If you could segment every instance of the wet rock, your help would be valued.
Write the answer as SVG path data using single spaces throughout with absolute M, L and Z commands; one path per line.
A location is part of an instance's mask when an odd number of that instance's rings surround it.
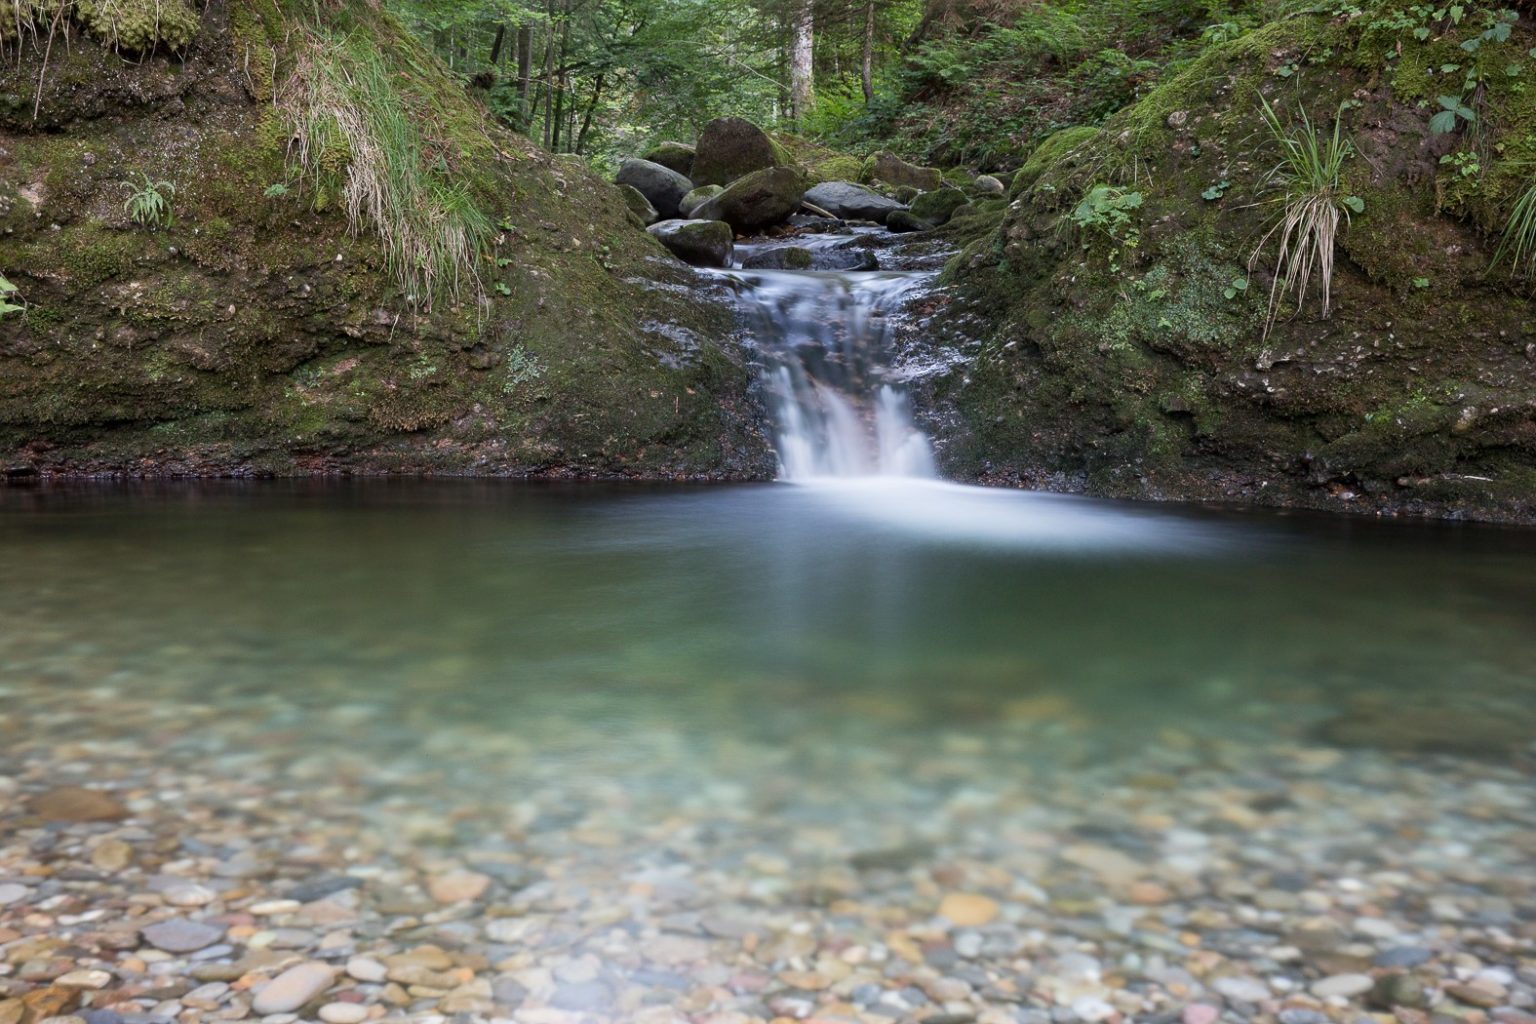
M 639 192 L 651 205 L 662 220 L 679 217 L 681 199 L 694 187 L 688 178 L 661 165 L 638 159 L 627 159 L 622 162 L 615 180 L 617 184 L 630 186 Z
M 933 230 L 935 225 L 916 216 L 909 210 L 898 210 L 890 214 L 886 222 L 886 228 L 895 233 L 913 233 Z
M 1373 966 L 1385 968 L 1415 968 L 1435 958 L 1435 952 L 1427 947 L 1401 946 L 1384 950 L 1372 959 Z
M 734 248 L 734 233 L 729 224 L 718 220 L 688 220 L 675 219 L 659 222 L 648 229 L 667 249 L 684 262 L 697 266 L 724 268 L 731 265 Z
M 878 259 L 868 250 L 846 249 L 810 249 L 794 246 L 780 246 L 757 251 L 743 259 L 741 265 L 746 269 L 840 271 L 871 270 L 878 269 Z
M 317 1013 L 319 1019 L 327 1024 L 361 1024 L 369 1018 L 368 1008 L 362 1004 L 346 1002 L 336 1002 L 323 1005 Z
M 1386 1010 L 1396 1007 L 1422 1008 L 1427 1002 L 1423 985 L 1410 974 L 1393 972 L 1376 979 L 1366 999 L 1370 1005 Z
M 1372 989 L 1373 981 L 1368 975 L 1348 973 L 1328 977 L 1313 983 L 1310 987 L 1311 993 L 1319 998 L 1349 998 L 1364 994 Z
M 613 994 L 607 985 L 596 981 L 585 982 L 567 983 L 558 985 L 550 1001 L 551 1005 L 559 1009 L 575 1012 L 602 1012 L 612 1005 Z
M 30 890 L 25 886 L 18 883 L 2 883 L 0 887 L 0 907 L 5 907 L 19 902 L 28 896 Z
M 320 900 L 339 892 L 357 888 L 363 884 L 361 878 L 345 875 L 334 875 L 321 877 L 293 886 L 284 892 L 284 897 L 302 903 L 308 903 Z
M 1269 998 L 1271 994 L 1268 984 L 1258 978 L 1250 976 L 1231 976 L 1219 978 L 1211 983 L 1211 988 L 1222 996 L 1235 1002 L 1251 1004 L 1261 1002 Z
M 335 969 L 327 964 L 316 961 L 309 961 L 289 968 L 276 976 L 256 993 L 251 1005 L 252 1011 L 262 1015 L 295 1012 L 322 994 L 335 981 Z
M 836 217 L 853 220 L 866 220 L 884 224 L 891 212 L 902 209 L 904 205 L 863 186 L 844 181 L 818 183 L 805 193 L 804 201 L 830 213 Z
M 988 924 L 997 918 L 1000 908 L 995 900 L 979 894 L 957 892 L 948 894 L 942 899 L 938 911 L 939 915 L 958 927 L 974 927 Z
M 727 185 L 751 173 L 792 163 L 785 151 L 770 139 L 764 131 L 745 119 L 734 117 L 717 118 L 704 126 L 697 143 L 690 178 L 698 185 Z
M 695 209 L 693 216 L 698 219 L 725 221 L 736 231 L 745 234 L 781 224 L 798 210 L 805 192 L 805 180 L 797 170 L 786 167 L 774 167 L 749 174 L 733 182 L 722 192 Z
M 127 808 L 111 794 L 98 790 L 74 786 L 65 786 L 52 789 L 33 797 L 28 804 L 31 813 L 47 822 L 80 823 L 122 820 L 128 816 Z
M 1508 997 L 1508 991 L 1505 986 L 1486 978 L 1475 978 L 1468 982 L 1450 985 L 1445 988 L 1446 993 L 1459 1002 L 1481 1008 L 1492 1008 L 1502 1005 Z
M 148 943 L 158 949 L 173 953 L 190 953 L 212 945 L 223 937 L 224 929 L 213 925 L 178 918 L 159 922 L 141 928 L 140 933 Z
M 474 901 L 484 895 L 491 883 L 491 879 L 486 875 L 470 871 L 454 871 L 431 879 L 428 885 L 428 893 L 434 901 L 443 904 Z

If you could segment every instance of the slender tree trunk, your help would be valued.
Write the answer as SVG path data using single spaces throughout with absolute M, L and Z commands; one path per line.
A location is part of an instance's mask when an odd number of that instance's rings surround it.
M 497 67 L 505 39 L 506 31 L 506 27 L 504 23 L 497 26 L 492 46 L 488 63 L 492 68 Z
M 876 7 L 875 0 L 867 0 L 865 11 L 865 20 L 861 66 L 861 80 L 866 106 L 872 103 L 874 97 L 873 80 L 873 65 L 876 30 Z
M 595 110 L 604 87 L 605 73 L 599 73 L 596 78 L 590 100 L 586 108 L 581 127 L 576 139 L 573 151 L 579 154 L 584 152 L 586 141 L 593 121 Z
M 800 0 L 793 11 L 790 29 L 790 96 L 791 118 L 798 123 L 807 117 L 814 103 L 814 17 L 812 0 Z
M 518 30 L 517 45 L 518 81 L 520 113 L 526 129 L 531 126 L 532 118 L 530 102 L 533 44 L 533 30 L 531 25 L 521 25 Z
M 556 48 L 554 19 L 555 7 L 555 0 L 546 0 L 546 25 L 544 87 L 544 111 L 543 140 L 546 150 L 553 150 L 555 141 L 554 137 L 555 123 L 555 62 Z

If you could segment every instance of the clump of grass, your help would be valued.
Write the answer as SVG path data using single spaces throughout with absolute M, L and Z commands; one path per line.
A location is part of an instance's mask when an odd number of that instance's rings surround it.
M 484 297 L 477 264 L 496 230 L 493 222 L 478 205 L 467 183 L 453 178 L 444 158 L 429 159 L 423 114 L 413 110 L 377 48 L 352 37 L 339 38 L 317 31 L 301 50 L 283 102 L 294 128 L 289 154 L 297 177 L 314 188 L 317 207 L 339 198 L 354 234 L 370 228 L 383 242 L 390 272 L 410 303 L 427 309 L 438 295 Z
M 141 182 L 136 185 L 131 182 L 124 182 L 131 192 L 122 206 L 133 223 L 152 228 L 169 226 L 173 220 L 171 204 L 175 194 L 175 185 L 169 181 L 153 181 L 144 173 L 140 171 Z
M 1495 267 L 1505 262 L 1510 264 L 1512 274 L 1529 277 L 1536 276 L 1536 184 L 1532 184 L 1516 200 L 1506 224 L 1500 243 L 1494 254 L 1492 263 Z
M 1331 316 L 1331 287 L 1336 239 L 1341 226 L 1348 224 L 1352 213 L 1362 213 L 1365 204 L 1359 197 L 1347 194 L 1342 182 L 1343 164 L 1354 152 L 1352 143 L 1343 135 L 1341 119 L 1336 117 L 1331 135 L 1320 135 L 1304 109 L 1300 109 L 1300 125 L 1284 125 L 1274 107 L 1261 97 L 1263 119 L 1272 137 L 1281 147 L 1282 159 L 1269 175 L 1285 193 L 1278 199 L 1284 205 L 1279 220 L 1261 239 L 1248 262 L 1251 273 L 1271 239 L 1278 237 L 1275 275 L 1270 292 L 1264 336 L 1273 328 L 1280 307 L 1294 292 L 1297 314 L 1301 313 L 1311 279 L 1316 278 L 1321 291 L 1323 319 Z

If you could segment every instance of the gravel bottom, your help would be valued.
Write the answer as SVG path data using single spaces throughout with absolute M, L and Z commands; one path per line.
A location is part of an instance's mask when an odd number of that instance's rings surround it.
M 1239 736 L 1164 728 L 1152 735 L 1093 723 L 1065 697 L 1026 698 L 971 721 L 925 722 L 898 698 L 862 698 L 751 729 L 720 714 L 679 719 L 675 705 L 628 702 L 617 715 L 573 697 L 563 709 L 531 710 L 514 728 L 471 720 L 448 724 L 424 703 L 357 703 L 300 711 L 275 696 L 221 704 L 67 687 L 41 674 L 0 690 L 0 1024 L 247 1020 L 707 1024 L 789 1021 L 956 1024 L 1269 1021 L 1536 1024 L 1536 786 L 1522 764 L 1330 747 L 1271 724 Z

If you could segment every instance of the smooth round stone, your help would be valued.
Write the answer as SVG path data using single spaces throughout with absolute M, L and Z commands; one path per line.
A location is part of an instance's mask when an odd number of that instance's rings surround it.
M 1340 997 L 1345 998 L 1361 995 L 1370 990 L 1374 983 L 1373 979 L 1364 974 L 1340 974 L 1319 980 L 1310 986 L 1311 993 L 1318 998 Z
M 172 906 L 183 907 L 201 907 L 213 902 L 217 898 L 217 894 L 209 888 L 195 884 L 182 884 L 169 887 L 161 894 L 164 901 Z
M 489 876 L 471 871 L 454 871 L 431 879 L 428 886 L 429 894 L 434 901 L 443 904 L 449 904 L 476 900 L 485 893 L 492 881 Z
M 29 889 L 25 886 L 14 883 L 0 884 L 0 908 L 20 901 L 28 895 Z
M 382 963 L 369 957 L 355 956 L 348 960 L 345 970 L 347 975 L 353 979 L 367 983 L 381 983 L 386 980 L 388 968 Z
M 172 953 L 190 953 L 207 947 L 218 941 L 225 932 L 222 928 L 199 922 L 178 918 L 155 923 L 140 929 L 140 935 L 155 948 Z
M 1372 962 L 1374 966 L 1386 968 L 1400 968 L 1411 969 L 1426 963 L 1435 957 L 1435 952 L 1429 948 L 1410 946 L 1402 946 L 1384 950 L 1375 957 Z
M 1212 989 L 1225 998 L 1242 1003 L 1257 1003 L 1269 998 L 1271 994 L 1269 986 L 1262 980 L 1247 976 L 1233 976 L 1218 979 L 1211 984 Z
M 56 979 L 56 984 L 63 987 L 98 990 L 106 987 L 112 981 L 112 976 L 108 971 L 97 969 L 84 969 L 69 972 Z
M 988 897 L 977 894 L 957 892 L 946 895 L 942 900 L 938 911 L 939 915 L 958 927 L 973 927 L 988 924 L 997 917 L 999 910 L 997 902 Z
M 324 992 L 335 981 L 335 970 L 330 965 L 315 961 L 308 961 L 285 970 L 257 992 L 251 1005 L 254 1012 L 262 1015 L 295 1012 Z
M 1212 1005 L 1201 1003 L 1195 1003 L 1185 1006 L 1180 1016 L 1181 1024 L 1215 1024 L 1220 1015 L 1219 1009 Z
M 337 1002 L 323 1005 L 318 1012 L 319 1018 L 327 1024 L 361 1024 L 368 1018 L 368 1010 L 363 1004 Z
M 297 912 L 303 906 L 298 901 L 290 899 L 277 899 L 258 903 L 248 907 L 248 912 L 255 916 L 273 916 Z

